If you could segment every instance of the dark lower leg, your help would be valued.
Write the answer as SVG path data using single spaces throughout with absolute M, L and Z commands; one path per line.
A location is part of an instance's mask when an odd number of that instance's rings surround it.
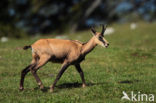
M 24 69 L 22 70 L 21 74 L 20 87 L 19 89 L 22 90 L 25 88 L 23 87 L 25 75 L 30 71 L 30 67 L 33 65 L 30 65 L 28 66 Z
M 57 82 L 61 77 L 63 73 L 64 73 L 68 66 L 67 64 L 64 64 L 61 69 L 56 78 L 53 84 L 52 86 L 51 84 L 50 91 L 51 92 L 53 92 L 53 90 Z
M 44 87 L 42 82 L 37 74 L 37 70 L 48 62 L 49 57 L 46 55 L 42 55 L 40 58 L 40 59 L 37 64 L 32 70 L 31 68 L 31 71 L 37 83 L 40 88 L 41 89 L 45 88 Z
M 85 87 L 86 86 L 86 82 L 85 82 L 83 70 L 81 69 L 80 64 L 75 65 L 76 68 L 79 73 L 83 84 L 82 83 L 82 87 Z
M 42 89 L 44 88 L 43 84 L 37 74 L 35 70 L 31 70 L 32 73 L 37 83 L 41 90 Z

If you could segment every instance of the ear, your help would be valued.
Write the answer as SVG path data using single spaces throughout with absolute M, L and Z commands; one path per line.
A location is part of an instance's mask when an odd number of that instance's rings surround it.
M 92 34 L 95 35 L 96 33 L 95 29 L 92 27 L 91 28 Z
M 105 27 L 103 24 L 102 26 L 102 30 L 101 34 L 104 38 L 104 33 L 106 29 L 106 24 Z

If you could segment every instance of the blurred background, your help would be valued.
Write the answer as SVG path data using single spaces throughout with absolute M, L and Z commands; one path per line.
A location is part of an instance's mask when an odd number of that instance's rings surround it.
M 151 22 L 152 22 L 156 20 L 156 0 L 1 0 L 0 5 L 0 37 L 6 37 L 21 38 L 23 37 L 37 35 L 37 34 L 42 35 L 46 35 L 53 32 L 58 33 L 62 33 L 67 32 L 74 33 L 74 32 L 83 30 L 88 28 L 91 26 L 97 26 L 101 24 L 121 23 L 142 21 Z

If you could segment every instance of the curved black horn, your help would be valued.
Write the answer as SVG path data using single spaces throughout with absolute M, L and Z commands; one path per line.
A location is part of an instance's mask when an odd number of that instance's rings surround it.
M 91 31 L 94 33 L 92 34 L 96 34 L 96 30 L 92 27 L 91 26 Z
M 101 35 L 104 36 L 104 33 L 106 29 L 106 25 L 102 25 L 102 30 Z

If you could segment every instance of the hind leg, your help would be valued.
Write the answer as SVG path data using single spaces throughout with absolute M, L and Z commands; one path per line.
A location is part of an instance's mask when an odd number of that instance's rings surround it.
M 19 90 L 23 91 L 22 90 L 25 88 L 23 86 L 25 77 L 26 75 L 26 74 L 31 70 L 29 69 L 34 67 L 34 64 L 32 64 L 28 65 L 25 69 L 22 70 L 21 75 L 20 86 Z
M 21 90 L 21 92 L 24 88 L 24 80 L 27 73 L 33 68 L 34 68 L 36 64 L 38 59 L 34 57 L 36 56 L 33 54 L 32 56 L 32 60 L 31 64 L 27 66 L 27 67 L 22 70 L 21 75 L 20 86 L 19 90 Z
M 30 69 L 30 70 L 34 77 L 37 83 L 40 88 L 41 89 L 45 88 L 44 87 L 42 82 L 37 74 L 37 70 L 41 67 L 47 63 L 50 57 L 46 55 L 42 55 L 39 60 L 37 64 L 36 64 L 34 68 Z

